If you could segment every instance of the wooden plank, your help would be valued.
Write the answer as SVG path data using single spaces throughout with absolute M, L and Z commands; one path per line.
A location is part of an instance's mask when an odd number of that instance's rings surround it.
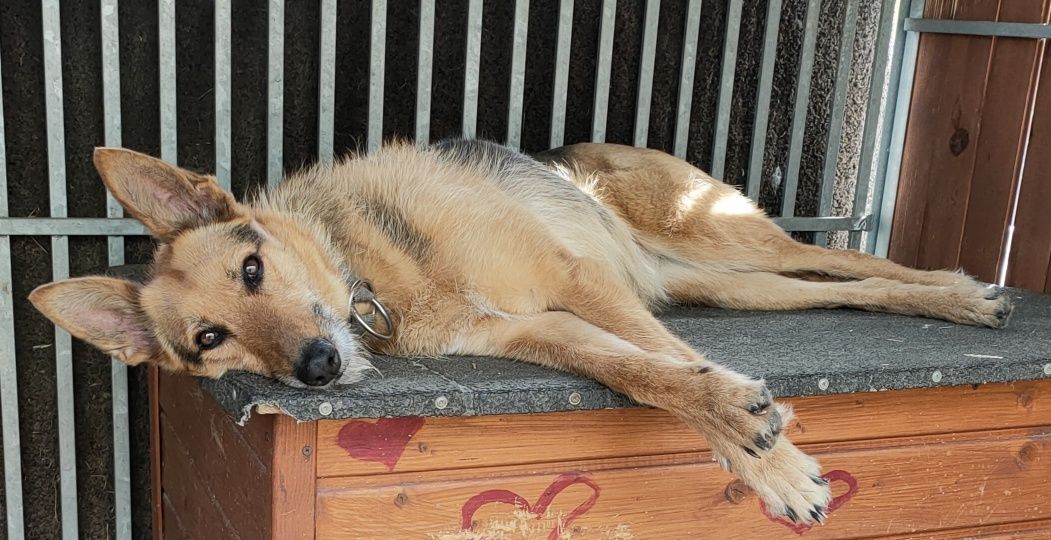
M 155 366 L 149 366 L 148 376 L 148 390 L 150 425 L 150 463 L 152 514 L 152 528 L 154 540 L 160 540 L 165 537 L 163 517 L 165 513 L 162 500 L 162 464 L 161 453 L 162 449 L 160 415 L 160 384 L 159 380 L 160 374 L 159 368 Z
M 276 539 L 314 539 L 315 498 L 317 422 L 301 423 L 288 416 L 280 415 L 274 417 L 274 443 L 271 490 L 272 498 L 272 537 Z
M 165 522 L 170 527 L 163 532 L 165 540 L 175 540 L 179 538 L 201 538 L 211 535 L 222 538 L 235 538 L 234 533 L 262 535 L 261 528 L 250 523 L 234 523 L 225 513 L 220 499 L 213 493 L 214 479 L 203 475 L 192 455 L 196 449 L 188 447 L 176 437 L 162 410 L 161 415 L 162 436 L 165 441 L 161 453 L 163 462 L 162 487 L 162 497 L 171 502 L 166 510 Z M 170 526 L 177 520 L 179 527 Z M 242 531 L 239 526 L 247 527 Z
M 561 461 L 697 452 L 707 448 L 703 438 L 663 411 L 651 409 L 626 409 L 529 415 L 431 418 L 415 422 L 410 419 L 320 421 L 318 428 L 318 477 L 382 474 L 389 471 L 406 472 L 545 463 Z M 787 432 L 798 443 L 830 442 L 1051 424 L 1051 380 L 1019 383 L 885 392 L 832 395 L 787 400 L 795 407 L 796 415 Z M 956 404 L 966 404 L 965 412 Z
M 318 538 L 477 538 L 459 533 L 465 522 L 479 534 L 512 524 L 525 527 L 541 539 L 564 521 L 570 538 L 607 538 L 614 534 L 637 538 L 684 538 L 713 537 L 727 533 L 727 526 L 739 538 L 794 538 L 786 526 L 763 517 L 755 497 L 714 463 L 699 462 L 672 466 L 567 469 L 561 472 L 489 478 L 480 470 L 462 480 L 429 482 L 423 477 L 382 486 L 358 487 L 354 478 L 320 480 L 318 488 Z M 856 442 L 813 448 L 833 482 L 833 494 L 842 499 L 825 526 L 809 529 L 806 538 L 847 538 L 908 533 L 1049 518 L 1051 514 L 1051 490 L 1046 489 L 1046 478 L 1051 477 L 1051 427 L 861 443 Z M 517 516 L 512 505 L 498 502 L 518 498 L 522 506 Z M 847 495 L 850 481 L 857 482 L 853 495 Z
M 270 535 L 271 442 L 274 417 L 262 416 L 255 418 L 244 428 L 237 427 L 230 416 L 202 391 L 197 381 L 185 376 L 162 375 L 160 379 L 159 403 L 162 469 L 161 474 L 163 494 L 168 497 L 181 522 L 181 530 L 187 534 L 198 537 L 212 536 L 216 527 L 235 532 L 243 537 L 262 538 Z M 165 537 L 170 537 L 171 531 L 164 530 Z
M 221 525 L 239 533 L 244 537 L 257 538 L 268 537 L 270 526 L 266 506 L 269 475 L 258 471 L 251 459 L 241 453 L 242 448 L 225 440 L 212 441 L 207 433 L 202 434 L 196 431 L 209 431 L 206 423 L 203 430 L 183 430 L 186 424 L 175 422 L 162 410 L 162 435 L 165 439 L 162 455 L 164 461 L 163 490 L 173 501 L 189 531 L 201 537 L 212 534 L 210 527 Z M 201 516 L 207 519 L 188 520 L 194 525 L 190 528 L 186 518 L 186 514 Z M 215 431 L 210 436 L 221 437 Z
M 994 39 L 989 66 L 989 74 L 982 106 L 980 133 L 974 143 L 976 147 L 975 159 L 965 213 L 958 261 L 956 265 L 986 282 L 995 282 L 1003 250 L 1018 178 L 1022 166 L 1023 142 L 1028 126 L 1032 95 L 1035 88 L 1038 61 L 1041 47 L 1036 40 L 1010 39 Z M 1003 0 L 1000 5 L 998 19 L 1013 22 L 1040 22 L 1046 1 L 1020 0 Z
M 897 202 L 894 214 L 889 257 L 898 263 L 923 268 L 952 268 L 957 264 L 964 219 L 974 166 L 981 119 L 981 105 L 987 78 L 992 38 L 951 35 L 925 34 L 921 38 L 902 163 Z M 967 2 L 957 6 L 954 18 L 970 20 L 995 20 L 998 2 Z
M 221 432 L 222 440 L 230 440 L 235 442 L 246 452 L 251 452 L 244 457 L 252 456 L 253 463 L 262 464 L 268 472 L 273 453 L 273 416 L 261 415 L 254 417 L 243 427 L 236 425 L 231 416 L 216 403 L 201 387 L 198 381 L 191 377 L 162 373 L 160 377 L 161 395 L 159 406 L 166 414 L 188 424 L 187 427 L 194 430 L 194 436 L 205 435 L 200 429 L 203 424 Z M 180 427 L 179 434 L 184 433 Z
M 167 530 L 164 532 L 163 537 L 172 540 L 192 537 L 186 531 L 178 517 L 178 513 L 171 501 L 166 495 L 161 495 L 161 510 L 170 517 L 167 524 Z M 156 530 L 155 536 L 160 532 Z
M 896 535 L 892 537 L 884 537 L 888 540 L 942 540 L 961 539 L 976 540 L 980 539 L 987 540 L 1018 540 L 1039 539 L 1046 540 L 1051 537 L 1051 520 L 1039 520 L 1015 523 L 1001 524 L 931 532 L 922 534 Z
M 1039 291 L 1051 290 L 1048 286 L 1048 277 L 1051 272 L 1051 228 L 1048 224 L 1048 217 L 1051 213 L 1051 154 L 1047 150 L 1051 144 L 1051 67 L 1046 50 L 1034 112 L 1032 130 L 1024 173 L 1019 192 L 1014 234 L 1008 267 L 1007 284 L 1013 286 Z

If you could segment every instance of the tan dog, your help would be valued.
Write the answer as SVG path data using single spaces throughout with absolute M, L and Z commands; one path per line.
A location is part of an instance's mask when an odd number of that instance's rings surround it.
M 150 282 L 144 285 L 103 277 L 78 278 L 42 286 L 31 294 L 32 303 L 59 326 L 129 364 L 150 362 L 170 370 L 217 378 L 228 370 L 243 370 L 274 377 L 292 385 L 318 387 L 358 381 L 370 367 L 366 350 L 397 355 L 492 354 L 587 375 L 643 403 L 668 410 L 705 435 L 722 463 L 757 491 L 771 511 L 802 522 L 821 521 L 831 496 L 817 463 L 779 435 L 788 411 L 774 404 L 764 384 L 714 364 L 670 334 L 649 311 L 667 302 L 694 302 L 739 309 L 772 310 L 848 307 L 939 318 L 966 324 L 1003 327 L 1011 310 L 1006 298 L 959 273 L 915 271 L 862 253 L 827 250 L 794 242 L 743 195 L 684 162 L 657 151 L 613 145 L 581 144 L 542 153 L 536 160 L 489 142 L 449 141 L 424 149 L 404 143 L 296 175 L 251 203 L 239 204 L 213 180 L 128 150 L 98 149 L 94 161 L 105 183 L 130 214 L 142 221 L 159 241 Z M 389 341 L 358 334 L 351 322 L 350 283 L 367 278 L 392 316 L 392 328 L 376 320 L 378 333 L 393 333 Z

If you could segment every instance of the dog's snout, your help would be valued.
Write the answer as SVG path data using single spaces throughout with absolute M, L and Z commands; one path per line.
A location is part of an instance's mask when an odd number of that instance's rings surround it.
M 295 377 L 305 384 L 311 386 L 324 386 L 340 375 L 341 361 L 339 352 L 332 343 L 324 339 L 315 339 L 306 344 L 301 351 L 295 370 Z

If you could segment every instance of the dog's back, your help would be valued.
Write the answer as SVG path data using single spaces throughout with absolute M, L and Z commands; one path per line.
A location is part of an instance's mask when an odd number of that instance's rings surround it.
M 419 320 L 426 333 L 435 333 L 435 316 L 456 326 L 458 318 L 447 307 L 461 304 L 464 297 L 474 304 L 465 313 L 532 313 L 550 308 L 554 301 L 540 292 L 561 279 L 554 275 L 564 271 L 566 256 L 593 259 L 649 303 L 664 298 L 653 260 L 636 242 L 626 222 L 572 182 L 566 173 L 493 143 L 455 140 L 439 143 L 425 150 L 411 145 L 388 146 L 374 154 L 342 162 L 329 167 L 319 166 L 290 178 L 256 203 L 259 207 L 293 211 L 325 229 L 335 245 L 369 252 L 361 273 L 373 276 L 377 288 L 402 297 L 392 300 L 404 317 Z M 421 349 L 438 335 L 422 337 Z

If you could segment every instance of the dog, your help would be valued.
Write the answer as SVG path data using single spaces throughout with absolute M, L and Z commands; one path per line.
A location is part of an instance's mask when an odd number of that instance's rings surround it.
M 817 463 L 780 434 L 791 412 L 774 401 L 764 384 L 713 363 L 668 332 L 651 312 L 668 303 L 696 303 L 741 310 L 787 310 L 845 307 L 943 319 L 962 324 L 1003 327 L 1012 309 L 1006 297 L 959 272 L 913 270 L 865 253 L 830 250 L 794 241 L 741 193 L 683 161 L 659 151 L 609 144 L 577 144 L 529 156 L 488 141 L 448 140 L 426 147 L 394 142 L 373 153 L 307 169 L 242 204 L 208 177 L 126 149 L 98 148 L 93 159 L 103 182 L 128 213 L 144 224 L 158 241 L 150 279 L 144 285 L 107 277 L 74 278 L 41 286 L 29 296 L 33 305 L 57 325 L 130 366 L 149 362 L 166 370 L 216 378 L 231 369 L 255 372 L 298 387 L 321 388 L 360 381 L 371 367 L 368 354 L 499 356 L 582 374 L 646 404 L 667 410 L 706 436 L 719 462 L 753 488 L 772 513 L 803 523 L 822 522 L 831 496 Z

